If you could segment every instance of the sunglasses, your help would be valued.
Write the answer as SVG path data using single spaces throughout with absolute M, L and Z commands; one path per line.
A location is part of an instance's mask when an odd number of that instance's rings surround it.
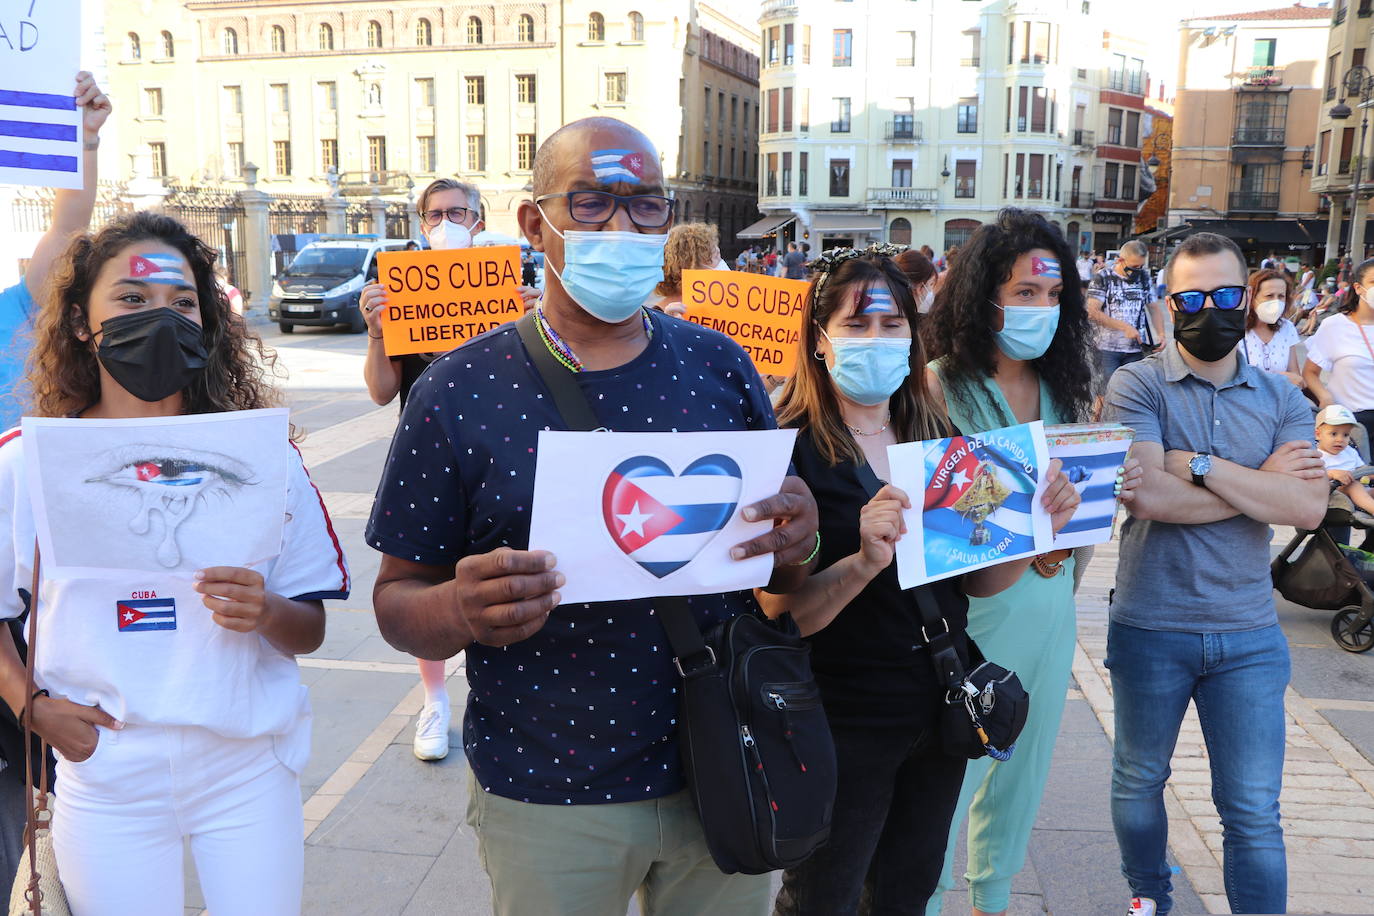
M 1170 298 L 1180 311 L 1191 315 L 1203 309 L 1207 299 L 1210 298 L 1217 309 L 1231 310 L 1241 306 L 1247 292 L 1247 286 L 1223 286 L 1210 291 L 1189 290 L 1170 294 Z

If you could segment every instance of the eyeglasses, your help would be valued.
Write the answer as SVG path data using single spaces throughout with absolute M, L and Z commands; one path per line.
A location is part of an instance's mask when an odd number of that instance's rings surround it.
M 536 203 L 558 198 L 566 199 L 569 214 L 575 222 L 591 225 L 603 225 L 612 219 L 617 209 L 623 207 L 633 224 L 638 227 L 648 229 L 665 227 L 673 219 L 676 201 L 668 197 L 653 195 L 634 195 L 624 196 L 596 190 L 579 190 L 544 195 L 536 199 Z
M 457 224 L 464 224 L 470 215 L 479 215 L 477 211 L 469 208 L 459 207 L 453 207 L 445 210 L 436 209 L 424 211 L 422 217 L 424 224 L 430 227 L 436 226 L 444 219 Z
M 1240 306 L 1247 292 L 1247 286 L 1225 286 L 1209 291 L 1192 290 L 1173 293 L 1169 297 L 1180 311 L 1189 314 L 1196 313 L 1204 307 L 1206 301 L 1209 297 L 1217 309 L 1231 310 Z

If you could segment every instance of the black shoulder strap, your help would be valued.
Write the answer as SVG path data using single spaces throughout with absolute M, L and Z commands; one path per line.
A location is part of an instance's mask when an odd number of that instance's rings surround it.
M 552 395 L 556 407 L 566 426 L 574 431 L 592 431 L 604 428 L 595 415 L 590 404 L 572 372 L 555 358 L 542 340 L 532 310 L 517 321 L 517 329 L 533 365 Z M 715 655 L 706 645 L 685 597 L 666 597 L 655 600 L 655 606 L 675 656 L 675 663 L 684 677 L 707 672 L 715 667 Z
M 949 625 L 940 612 L 927 586 L 917 586 L 903 592 L 913 599 L 919 613 L 925 638 L 939 679 L 948 688 L 952 689 L 964 680 L 965 672 L 954 646 Z M 856 468 L 857 477 L 871 499 L 881 490 L 883 484 L 867 461 L 863 461 Z

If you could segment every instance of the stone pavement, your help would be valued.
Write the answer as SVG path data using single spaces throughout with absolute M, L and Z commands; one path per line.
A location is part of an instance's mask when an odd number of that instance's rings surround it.
M 305 913 L 323 916 L 371 916 L 375 914 L 487 916 L 491 897 L 464 814 L 468 775 L 461 751 L 459 715 L 454 716 L 451 757 L 441 763 L 420 763 L 409 752 L 413 723 L 422 701 L 414 661 L 386 645 L 377 632 L 369 602 L 379 556 L 362 542 L 363 529 L 396 415 L 396 407 L 375 408 L 361 391 L 362 338 L 300 330 L 291 337 L 267 334 L 288 368 L 293 421 L 307 432 L 301 449 L 330 510 L 356 579 L 351 600 L 329 606 L 327 639 L 321 649 L 300 662 L 315 708 L 314 755 L 301 780 L 307 831 Z M 1080 648 L 1050 780 L 1024 868 L 1014 884 L 1012 914 L 1050 913 L 1074 916 L 1123 913 L 1126 900 L 1108 808 L 1110 772 L 1110 692 L 1100 663 L 1105 641 L 1105 598 L 1115 566 L 1114 546 L 1094 560 L 1080 597 Z M 1374 746 L 1374 704 L 1342 697 L 1335 684 L 1289 696 L 1293 725 L 1284 805 L 1293 872 L 1293 911 L 1374 912 L 1374 881 L 1366 857 L 1374 856 L 1374 813 L 1369 762 L 1329 723 L 1335 715 L 1372 717 L 1345 723 L 1348 734 L 1366 728 L 1365 754 Z M 1220 889 L 1216 819 L 1208 808 L 1205 765 L 1194 724 L 1181 740 L 1169 805 L 1173 850 L 1184 870 L 1176 876 L 1178 915 L 1225 911 Z M 1295 651 L 1295 686 L 1300 652 L 1314 652 L 1320 670 L 1338 670 L 1348 682 L 1370 677 L 1374 657 L 1348 657 L 1331 648 L 1323 616 L 1303 611 L 1285 629 L 1302 631 Z M 448 664 L 454 711 L 462 711 L 466 690 L 461 657 Z M 966 895 L 958 889 L 947 898 L 946 914 L 967 915 Z M 200 904 L 188 855 L 190 902 Z

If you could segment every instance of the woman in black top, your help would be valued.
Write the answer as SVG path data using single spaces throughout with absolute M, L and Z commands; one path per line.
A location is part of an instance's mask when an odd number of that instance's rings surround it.
M 778 407 L 779 424 L 800 429 L 794 455 L 795 468 L 811 489 L 820 509 L 820 554 L 817 570 L 801 590 L 782 597 L 758 593 L 768 614 L 791 613 L 811 644 L 813 665 L 835 741 L 840 776 L 829 842 L 808 861 L 786 872 L 774 912 L 799 916 L 842 916 L 857 912 L 863 896 L 865 913 L 922 914 L 938 879 L 952 815 L 962 781 L 965 761 L 942 753 L 934 732 L 943 692 L 927 654 L 915 603 L 898 585 L 893 546 L 904 533 L 903 510 L 911 508 L 907 494 L 887 484 L 870 500 L 857 472 L 865 460 L 881 480 L 888 476 L 887 446 L 954 434 L 941 403 L 924 385 L 924 353 L 912 333 L 918 313 L 905 276 L 889 256 L 899 249 L 873 247 L 861 253 L 843 249 L 818 259 L 806 303 L 798 369 L 787 384 Z M 967 665 L 969 647 L 964 633 L 968 595 L 993 595 L 1018 580 L 1030 560 L 1018 560 L 928 585 Z M 1057 530 L 1072 514 L 1079 497 L 1054 463 L 1048 468 L 1044 502 Z

